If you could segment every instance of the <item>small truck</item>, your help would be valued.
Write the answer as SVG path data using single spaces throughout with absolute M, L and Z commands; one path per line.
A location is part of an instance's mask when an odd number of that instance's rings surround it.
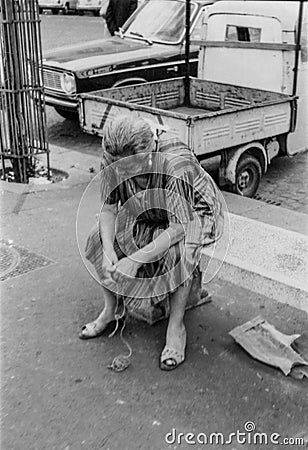
M 274 157 L 281 155 L 293 155 L 308 149 L 307 108 L 307 25 L 304 13 L 304 2 L 276 2 L 220 1 L 209 7 L 204 20 L 204 32 L 207 36 L 196 43 L 200 46 L 198 77 L 184 77 L 92 92 L 79 97 L 80 125 L 85 132 L 102 136 L 106 123 L 119 115 L 133 114 L 149 119 L 167 132 L 177 136 L 192 149 L 200 160 L 220 155 L 219 184 L 241 195 L 252 197 L 256 194 L 261 177 Z

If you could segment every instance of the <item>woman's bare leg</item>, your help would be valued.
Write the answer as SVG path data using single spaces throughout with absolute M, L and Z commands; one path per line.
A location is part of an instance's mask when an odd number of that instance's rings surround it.
M 118 305 L 117 299 L 115 294 L 104 287 L 102 287 L 104 295 L 104 307 L 102 311 L 99 315 L 94 321 L 87 324 L 83 326 L 79 335 L 80 339 L 86 339 L 96 337 L 101 335 L 109 323 L 113 321 L 117 312 L 121 313 L 123 311 L 117 311 Z
M 182 352 L 185 347 L 186 341 L 186 331 L 184 322 L 184 318 L 186 306 L 188 298 L 191 288 L 191 282 L 188 287 L 181 286 L 171 295 L 170 304 L 170 313 L 166 336 L 166 346 L 175 350 Z M 174 362 L 171 358 L 164 361 L 165 365 L 174 366 Z
M 102 286 L 103 291 L 104 303 L 104 308 L 95 321 L 97 324 L 98 328 L 106 327 L 106 325 L 110 322 L 115 319 L 115 315 L 117 312 L 118 307 L 122 306 L 117 302 L 117 300 L 116 295 L 111 291 Z M 119 312 L 121 313 L 121 311 L 118 311 Z

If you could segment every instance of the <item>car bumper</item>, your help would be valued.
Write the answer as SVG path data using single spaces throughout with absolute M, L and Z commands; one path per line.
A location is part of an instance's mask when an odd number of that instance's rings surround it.
M 51 96 L 47 94 L 45 94 L 45 104 L 50 105 L 48 106 L 60 107 L 64 108 L 68 110 L 77 111 L 78 109 L 78 101 L 76 98 L 75 100 L 59 99 Z

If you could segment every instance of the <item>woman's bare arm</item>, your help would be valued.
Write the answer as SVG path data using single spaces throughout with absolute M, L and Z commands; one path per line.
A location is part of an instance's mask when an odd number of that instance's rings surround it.
M 169 248 L 184 238 L 185 232 L 183 225 L 177 223 L 173 223 L 151 242 L 144 247 L 133 254 L 129 256 L 129 258 L 141 264 L 148 263 L 155 260 L 160 255 Z
M 103 246 L 104 250 L 107 252 L 114 249 L 113 244 L 114 246 L 115 230 L 115 224 L 117 212 L 117 205 L 111 205 L 105 204 L 102 209 L 100 216 L 100 229 Z

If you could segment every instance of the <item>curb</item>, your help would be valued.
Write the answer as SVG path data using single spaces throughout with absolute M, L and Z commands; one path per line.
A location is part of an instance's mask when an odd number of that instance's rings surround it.
M 79 152 L 52 145 L 50 148 L 50 169 L 57 169 L 68 173 L 68 178 L 55 183 L 39 185 L 30 183 L 29 184 L 11 183 L 4 181 L 0 181 L 0 187 L 2 190 L 17 194 L 21 194 L 46 191 L 50 191 L 69 188 L 81 184 L 87 184 L 100 172 L 100 158 L 96 156 L 83 154 Z M 45 164 L 45 153 L 37 156 L 40 161 Z M 89 172 L 91 168 L 93 171 Z
M 230 237 L 228 251 L 226 257 L 222 249 L 217 249 L 212 256 L 213 249 L 207 247 L 203 252 L 201 262 L 201 269 L 205 273 L 210 260 L 212 259 L 212 265 L 216 268 L 220 267 L 217 273 L 218 278 L 272 299 L 289 305 L 308 313 L 308 287 L 307 283 L 308 273 L 308 237 L 298 233 L 229 213 L 230 223 Z M 225 234 L 227 237 L 228 229 Z

